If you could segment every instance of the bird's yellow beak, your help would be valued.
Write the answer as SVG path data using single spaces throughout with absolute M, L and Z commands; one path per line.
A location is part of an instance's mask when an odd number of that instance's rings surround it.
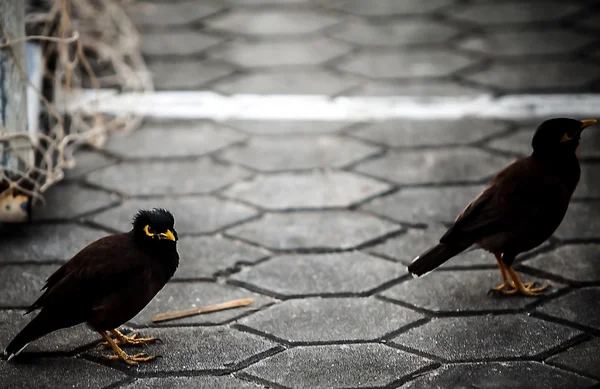
M 590 120 L 581 120 L 582 125 L 581 128 L 582 129 L 588 127 L 597 123 L 597 120 L 593 119 L 588 119 Z
M 173 241 L 176 241 L 176 239 L 172 231 L 168 230 L 167 231 L 166 233 L 159 233 L 159 239 L 165 239 Z

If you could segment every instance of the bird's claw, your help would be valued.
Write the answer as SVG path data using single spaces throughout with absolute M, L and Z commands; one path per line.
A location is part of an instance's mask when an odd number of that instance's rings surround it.
M 490 289 L 488 292 L 488 294 L 493 293 L 498 293 L 502 291 L 508 286 L 510 286 L 506 284 L 508 283 L 503 283 L 495 287 Z
M 140 362 L 147 362 L 155 359 L 159 356 L 148 356 L 143 353 L 139 353 L 134 355 L 129 355 L 125 354 L 124 356 L 116 355 L 105 355 L 104 358 L 111 360 L 117 360 L 121 359 L 122 360 L 129 365 L 136 365 Z
M 136 345 L 154 342 L 161 340 L 153 337 L 139 338 L 138 339 L 138 335 L 134 333 L 130 336 L 123 336 L 122 338 L 118 338 L 118 342 L 116 342 L 120 345 Z
M 143 344 L 154 342 L 162 342 L 162 340 L 158 338 L 150 337 L 142 338 L 138 338 L 138 334 L 135 333 L 129 336 L 124 335 L 119 333 L 120 334 L 115 336 L 115 343 L 120 346 L 134 345 L 138 345 Z M 99 346 L 112 347 L 108 342 L 103 342 L 99 344 Z
M 540 287 L 533 287 L 535 283 L 529 282 L 522 284 L 522 287 L 514 287 L 508 290 L 501 290 L 500 293 L 507 295 L 518 295 L 516 294 L 527 296 L 539 296 L 543 294 L 541 292 L 548 288 L 548 285 L 544 285 Z
M 495 287 L 490 289 L 487 294 L 495 293 L 499 293 L 511 295 L 517 293 L 514 291 L 518 291 L 518 289 L 515 285 L 513 281 L 509 283 L 511 284 L 503 283 Z M 533 282 L 528 282 L 523 284 L 526 289 L 530 289 L 536 284 Z M 509 290 L 505 290 L 508 286 Z

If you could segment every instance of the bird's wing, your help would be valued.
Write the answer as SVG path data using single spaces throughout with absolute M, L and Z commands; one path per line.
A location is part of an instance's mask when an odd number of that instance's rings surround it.
M 498 174 L 489 186 L 469 204 L 457 218 L 454 224 L 440 240 L 441 243 L 460 240 L 470 240 L 474 241 L 483 237 L 503 231 L 509 231 L 514 227 L 540 216 L 556 204 L 561 195 L 561 185 L 557 177 L 540 174 L 535 167 L 530 164 L 519 163 L 511 165 L 508 169 Z
M 102 238 L 86 247 L 49 277 L 44 287 L 45 291 L 35 303 L 27 311 L 31 311 L 46 306 L 58 306 L 82 301 L 84 300 L 92 304 L 96 298 L 100 298 L 125 284 L 130 277 L 141 274 L 145 267 L 138 249 L 132 249 L 130 238 L 126 233 Z

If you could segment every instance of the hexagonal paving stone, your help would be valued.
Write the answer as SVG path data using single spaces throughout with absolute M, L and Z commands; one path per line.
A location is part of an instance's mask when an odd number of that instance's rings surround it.
M 536 310 L 547 315 L 566 320 L 570 322 L 600 330 L 600 311 L 596 308 L 600 297 L 600 287 L 590 287 L 575 290 L 566 295 L 559 298 L 548 302 Z
M 316 172 L 296 174 L 283 173 L 274 175 L 256 177 L 251 181 L 239 182 L 227 189 L 224 194 L 229 197 L 240 199 L 270 210 L 339 207 L 346 207 L 368 198 L 382 193 L 390 189 L 390 185 L 351 173 L 345 172 Z
M 257 363 L 244 370 L 245 373 L 288 387 L 298 389 L 332 389 L 352 387 L 383 387 L 428 365 L 432 362 L 421 357 L 378 344 L 357 344 L 353 345 L 340 345 L 301 347 L 293 348 Z M 281 375 L 282 370 L 287 373 Z
M 220 237 L 183 237 L 178 242 L 178 251 L 181 258 L 178 270 L 174 275 L 174 279 L 200 279 L 213 278 L 217 275 L 231 270 L 235 268 L 240 264 L 253 264 L 269 255 L 268 251 L 239 242 Z
M 486 25 L 523 23 L 529 23 L 556 20 L 573 13 L 580 9 L 580 6 L 573 4 L 535 2 L 516 2 L 499 3 L 497 4 L 491 3 L 474 4 L 461 7 L 449 12 L 452 17 L 474 23 Z
M 482 37 L 478 36 L 468 38 L 461 42 L 459 46 L 464 49 L 481 52 L 494 56 L 514 56 L 564 54 L 573 52 L 581 48 L 594 41 L 593 37 L 575 33 L 565 29 L 554 28 L 552 29 L 546 29 L 523 31 L 505 31 L 491 32 Z
M 259 389 L 262 387 L 253 383 L 242 381 L 231 376 L 202 376 L 198 377 L 178 377 L 156 378 L 139 379 L 131 384 L 124 387 L 124 389 Z
M 596 125 L 596 126 L 586 129 L 582 135 L 581 143 L 577 151 L 577 154 L 580 160 L 584 160 L 592 158 L 596 159 L 600 158 L 600 126 Z
M 481 185 L 473 185 L 469 186 L 452 187 L 412 188 L 402 189 L 398 192 L 382 198 L 378 198 L 361 207 L 383 216 L 389 217 L 399 221 L 416 224 L 434 222 L 453 222 L 457 216 L 475 196 L 476 196 L 486 187 Z
M 148 56 L 161 56 L 165 57 L 180 56 L 188 56 L 198 54 L 215 45 L 221 42 L 221 39 L 206 35 L 193 31 L 174 31 L 170 32 L 160 31 L 161 32 L 146 33 L 142 36 L 141 47 L 142 54 Z
M 232 120 L 224 123 L 245 132 L 256 135 L 293 135 L 310 134 L 333 133 L 338 132 L 352 124 L 345 121 L 340 122 L 334 121 L 314 121 L 296 120 L 290 121 L 264 120 Z
M 600 183 L 596 177 L 600 177 L 600 164 L 597 163 L 591 164 L 582 163 L 581 166 L 581 177 L 575 192 L 573 195 L 573 198 L 578 199 L 600 199 Z
M 157 90 L 182 90 L 199 89 L 208 83 L 225 77 L 231 74 L 234 70 L 232 66 L 221 63 L 209 63 L 205 61 L 194 60 L 190 60 L 173 62 L 162 62 L 152 61 L 148 63 L 149 70 L 152 72 L 154 85 Z
M 359 87 L 351 90 L 346 94 L 357 96 L 400 96 L 423 97 L 437 97 L 474 96 L 487 92 L 482 90 L 458 84 L 452 81 L 441 81 L 436 80 L 434 82 L 416 79 L 410 79 L 405 82 L 377 81 L 371 80 Z
M 388 79 L 399 78 L 428 77 L 440 77 L 448 75 L 471 64 L 473 61 L 467 58 L 448 51 L 427 49 L 409 49 L 401 51 L 403 53 L 393 52 L 362 52 L 353 56 L 347 61 L 336 66 L 340 69 L 351 73 L 373 78 L 384 78 Z
M 107 387 L 127 378 L 122 372 L 91 362 L 81 359 L 67 359 L 46 358 L 37 360 L 33 363 L 8 363 L 4 361 L 0 362 L 0 375 L 3 381 L 0 385 L 4 388 L 47 388 L 54 387 L 78 389 Z
M 400 387 L 402 389 L 424 389 L 448 387 L 457 388 L 488 388 L 492 387 L 518 389 L 553 389 L 576 388 L 589 388 L 593 381 L 575 374 L 554 368 L 538 362 L 526 361 L 518 362 L 503 362 L 477 363 L 454 365 L 445 365 Z
M 288 300 L 240 320 L 239 323 L 293 343 L 375 340 L 423 318 L 421 314 L 405 308 L 373 298 L 305 298 L 307 299 Z
M 398 266 L 388 261 L 356 252 L 335 254 L 280 256 L 273 258 L 258 265 L 233 275 L 230 279 L 240 282 L 249 288 L 257 290 L 266 290 L 281 296 L 296 296 L 350 293 L 358 294 L 365 293 L 403 275 L 404 271 Z
M 180 283 L 170 282 L 156 296 L 131 322 L 138 326 L 172 326 L 176 324 L 199 324 L 206 325 L 223 324 L 255 310 L 259 309 L 267 304 L 277 301 L 237 287 L 210 282 Z M 255 302 L 245 307 L 188 317 L 175 320 L 153 323 L 152 318 L 157 315 L 163 313 L 206 306 L 244 298 L 253 298 Z
M 147 209 L 164 207 L 170 210 L 175 218 L 175 228 L 179 235 L 212 233 L 226 227 L 256 216 L 257 212 L 248 206 L 211 197 L 180 197 L 176 198 L 148 200 L 135 200 L 128 201 L 118 207 L 92 217 L 93 221 L 115 230 L 124 232 L 130 229 L 133 216 L 141 209 Z
M 44 193 L 45 204 L 39 203 L 33 208 L 32 216 L 33 220 L 69 220 L 81 217 L 118 204 L 119 200 L 117 196 L 99 190 L 91 189 L 75 183 L 60 183 L 57 185 L 53 186 Z
M 60 266 L 54 265 L 8 265 L 0 267 L 0 307 L 5 308 L 15 308 L 28 307 L 38 298 L 41 293 L 40 291 L 46 280 Z
M 497 63 L 492 65 L 485 70 L 461 76 L 473 82 L 494 87 L 500 90 L 517 92 L 550 90 L 558 88 L 584 89 L 587 84 L 599 78 L 600 66 L 595 64 L 587 63 L 561 62 L 545 62 L 540 62 L 520 64 L 509 64 Z
M 354 14 L 368 16 L 386 16 L 412 14 L 424 14 L 433 12 L 445 6 L 452 4 L 452 2 L 447 0 L 432 0 L 425 2 L 414 0 L 405 0 L 401 1 L 391 0 L 379 0 L 375 2 L 367 4 L 361 0 L 336 0 L 327 2 L 326 6 Z
M 89 175 L 87 180 L 106 188 L 113 189 L 125 194 L 133 196 L 189 194 L 208 193 L 237 181 L 248 176 L 248 172 L 238 166 L 226 166 L 205 159 L 196 161 L 155 161 L 136 163 L 125 163 L 94 172 Z
M 600 251 L 600 245 L 596 244 L 582 244 L 580 245 L 567 245 L 559 248 L 549 253 L 542 253 L 527 261 L 525 265 L 556 276 L 571 282 L 600 282 Z
M 245 42 L 231 42 L 221 46 L 209 54 L 212 57 L 236 64 L 242 67 L 261 67 L 295 65 L 317 65 L 346 53 L 350 50 L 350 46 L 324 38 L 312 38 L 314 39 L 305 40 L 298 42 L 255 42 L 251 43 Z
M 7 231 L 3 231 L 0 240 L 0 250 L 2 254 L 0 258 L 0 263 L 5 262 L 15 263 L 22 262 L 37 262 L 61 260 L 66 261 L 90 243 L 107 235 L 105 232 L 71 224 L 61 224 L 57 225 L 38 225 L 16 226 Z
M 571 370 L 575 371 L 595 377 L 600 378 L 600 372 L 597 367 L 600 366 L 600 353 L 597 352 L 600 350 L 600 338 L 595 338 L 591 340 L 573 347 L 559 354 L 553 356 L 546 361 L 560 367 L 565 367 Z
M 515 159 L 490 154 L 475 148 L 462 147 L 453 149 L 402 151 L 389 152 L 383 157 L 365 162 L 356 167 L 356 171 L 376 177 L 393 181 L 399 184 L 407 185 L 452 183 L 467 182 L 477 182 L 491 177 Z
M 431 146 L 474 143 L 505 130 L 506 126 L 497 122 L 474 119 L 465 119 L 461 120 L 443 120 L 413 121 L 409 120 L 389 121 L 382 121 L 351 132 L 352 136 L 362 139 L 393 147 Z
M 422 277 L 401 283 L 383 292 L 383 296 L 398 301 L 405 302 L 414 306 L 436 312 L 489 312 L 521 309 L 535 302 L 540 299 L 523 296 L 514 296 L 514 298 L 507 298 L 503 296 L 491 296 L 488 291 L 502 283 L 501 273 L 498 269 L 484 270 L 435 271 Z M 526 274 L 520 274 L 524 282 L 537 282 L 537 284 L 549 284 L 546 280 L 530 276 Z M 552 281 L 551 288 L 545 291 L 545 295 L 553 294 L 565 286 Z M 494 257 L 490 255 L 490 264 Z
M 317 69 L 312 71 L 302 70 L 281 70 L 266 72 L 253 72 L 249 74 L 230 77 L 221 81 L 215 82 L 213 89 L 228 94 L 299 94 L 332 95 L 340 93 L 358 84 L 358 81 L 348 76 L 342 76 L 325 70 Z
M 506 136 L 496 138 L 486 143 L 489 148 L 521 156 L 529 156 L 532 152 L 531 142 L 536 129 L 539 123 L 532 123 L 530 124 L 520 126 L 517 131 Z
M 213 6 L 206 3 L 191 0 L 187 1 L 183 1 L 159 3 L 151 2 L 137 2 L 128 7 L 127 11 L 134 23 L 138 26 L 158 27 L 184 25 L 198 20 L 218 12 L 219 8 Z
M 141 129 L 130 134 L 122 135 L 115 135 L 110 138 L 107 146 L 108 150 L 119 154 L 126 158 L 170 158 L 199 156 L 210 153 L 245 139 L 245 136 L 217 124 L 207 121 L 153 121 L 144 125 Z
M 71 353 L 85 347 L 101 341 L 102 339 L 97 333 L 89 328 L 84 323 L 73 327 L 58 330 L 32 342 L 26 347 L 20 355 L 24 356 L 29 353 L 40 353 L 47 354 L 52 357 L 52 353 Z M 34 312 L 28 315 L 24 315 L 25 311 L 19 310 L 0 310 L 0 348 L 4 348 L 38 313 Z
M 523 314 L 511 315 L 440 318 L 403 333 L 391 341 L 395 343 L 407 347 L 454 362 L 472 360 L 478 360 L 496 358 L 532 357 L 556 347 L 581 334 L 578 330 L 545 321 Z
M 368 46 L 386 46 L 390 47 L 402 45 L 415 44 L 441 43 L 450 39 L 459 32 L 456 28 L 438 22 L 428 21 L 407 20 L 402 23 L 396 23 L 398 21 L 378 23 L 356 22 L 346 23 L 336 31 L 331 34 L 331 36 L 350 43 Z
M 116 159 L 105 155 L 95 150 L 91 149 L 81 148 L 74 153 L 75 166 L 73 168 L 64 170 L 66 180 L 75 180 L 95 170 L 109 166 L 116 163 Z
M 288 136 L 273 138 L 253 138 L 243 147 L 229 149 L 222 153 L 223 158 L 229 161 L 247 166 L 254 169 L 267 172 L 321 168 L 340 168 L 377 153 L 379 149 L 354 140 L 331 136 L 310 137 L 306 136 Z
M 212 28 L 240 34 L 266 36 L 271 35 L 277 36 L 288 35 L 305 34 L 315 32 L 339 22 L 336 18 L 320 13 L 303 10 L 286 11 L 282 10 L 269 10 L 258 12 L 237 9 L 221 17 L 210 20 L 206 23 Z
M 600 202 L 594 201 L 595 202 L 575 203 L 571 202 L 566 215 L 563 221 L 556 231 L 555 236 L 563 240 L 579 240 L 600 238 Z
M 271 248 L 279 250 L 324 249 L 351 249 L 373 240 L 400 230 L 400 226 L 387 221 L 381 220 L 373 216 L 355 212 L 343 211 L 329 211 L 316 213 L 304 213 L 267 214 L 260 219 L 229 229 L 228 234 Z
M 163 356 L 150 363 L 140 363 L 134 370 L 138 373 L 159 373 L 190 371 L 213 371 L 225 372 L 235 368 L 252 357 L 274 350 L 277 346 L 273 343 L 257 336 L 224 327 L 193 327 L 185 328 L 146 329 L 142 331 L 143 336 L 151 336 L 160 338 L 163 342 L 148 345 L 143 351 L 149 354 Z M 99 359 L 101 355 L 110 354 L 105 349 L 93 349 L 88 354 Z M 113 365 L 118 366 L 123 362 L 114 360 Z

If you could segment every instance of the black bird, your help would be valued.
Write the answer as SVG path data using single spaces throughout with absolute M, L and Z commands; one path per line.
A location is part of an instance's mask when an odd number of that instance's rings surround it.
M 165 285 L 174 274 L 179 264 L 179 257 L 176 246 L 178 238 L 174 226 L 174 216 L 166 209 L 156 209 L 150 210 L 140 210 L 134 218 L 132 231 L 101 238 L 84 248 L 47 279 L 42 296 L 30 306 L 26 314 L 41 308 L 38 314 L 8 345 L 4 353 L 10 360 L 31 342 L 56 330 L 84 323 L 101 335 L 117 354 L 106 357 L 110 359 L 120 359 L 131 365 L 157 358 L 142 354 L 128 355 L 117 345 L 140 344 L 157 340 L 153 338 L 139 338 L 135 335 L 125 336 L 116 329 L 131 319 L 144 308 Z M 112 333 L 117 343 L 107 334 Z
M 494 254 L 504 282 L 491 290 L 508 294 L 539 295 L 548 285 L 534 288 L 532 283 L 523 284 L 512 267 L 513 262 L 518 254 L 531 250 L 546 241 L 556 230 L 564 218 L 572 195 L 580 179 L 580 167 L 576 152 L 583 129 L 596 123 L 596 120 L 578 120 L 566 118 L 555 118 L 543 122 L 537 129 L 532 140 L 533 154 L 514 162 L 497 174 L 486 189 L 472 200 L 458 216 L 454 223 L 441 238 L 438 244 L 414 259 L 407 270 L 417 277 L 431 271 L 458 254 L 471 247 L 478 247 Z

